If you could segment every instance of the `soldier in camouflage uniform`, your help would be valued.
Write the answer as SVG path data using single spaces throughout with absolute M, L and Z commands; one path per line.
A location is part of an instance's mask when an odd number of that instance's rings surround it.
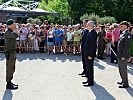
M 13 79 L 13 75 L 15 71 L 16 54 L 16 39 L 17 39 L 19 35 L 17 33 L 17 26 L 15 22 L 13 21 L 15 20 L 10 19 L 9 20 L 8 19 L 6 23 L 7 25 L 7 29 L 8 27 L 7 31 L 6 31 L 4 36 L 5 40 L 5 50 L 6 64 L 6 80 L 7 84 L 6 88 L 9 89 L 13 89 L 11 90 L 15 89 L 18 89 L 18 85 L 13 84 L 11 81 Z

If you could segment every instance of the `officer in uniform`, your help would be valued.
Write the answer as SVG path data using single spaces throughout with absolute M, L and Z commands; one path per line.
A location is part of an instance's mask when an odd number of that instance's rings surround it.
M 7 29 L 8 27 L 7 31 L 6 31 L 4 36 L 5 40 L 5 50 L 6 64 L 6 80 L 7 84 L 6 88 L 8 89 L 15 90 L 13 89 L 18 89 L 18 85 L 13 84 L 11 81 L 13 79 L 13 75 L 15 71 L 15 67 L 16 55 L 16 39 L 18 38 L 19 34 L 17 34 L 17 26 L 13 19 L 9 19 L 9 21 L 8 19 L 6 23 L 7 25 Z
M 118 59 L 118 65 L 120 76 L 122 80 L 121 82 L 116 82 L 122 86 L 119 86 L 119 88 L 125 88 L 129 87 L 128 79 L 127 70 L 127 61 L 130 55 L 129 53 L 130 49 L 131 41 L 131 33 L 129 33 L 128 29 L 129 25 L 127 21 L 124 21 L 120 23 L 121 27 L 122 34 L 121 34 L 118 44 L 118 51 L 117 55 Z

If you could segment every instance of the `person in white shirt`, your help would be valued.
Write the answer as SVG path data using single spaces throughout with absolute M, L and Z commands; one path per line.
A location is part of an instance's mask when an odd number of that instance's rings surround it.
M 27 29 L 25 24 L 22 24 L 22 28 L 20 30 L 20 41 L 21 53 L 22 53 L 26 52 L 27 48 L 27 45 L 28 33 L 29 32 L 28 29 Z
M 67 53 L 68 54 L 73 54 L 73 35 L 72 28 L 69 28 L 69 29 L 66 35 L 67 37 L 67 51 L 66 49 Z

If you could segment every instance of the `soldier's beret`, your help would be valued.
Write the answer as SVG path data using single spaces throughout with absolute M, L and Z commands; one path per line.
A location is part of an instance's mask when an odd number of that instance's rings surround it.
M 10 19 L 6 21 L 6 25 L 12 25 L 15 21 L 12 19 Z
M 122 25 L 127 25 L 125 26 L 129 27 L 129 23 L 127 21 L 123 21 L 119 24 Z

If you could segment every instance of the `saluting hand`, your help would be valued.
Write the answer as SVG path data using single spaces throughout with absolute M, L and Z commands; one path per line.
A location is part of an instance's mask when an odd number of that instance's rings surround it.
M 121 61 L 122 59 L 124 62 L 125 58 L 126 57 L 121 57 Z
M 93 58 L 89 56 L 88 55 L 88 59 L 91 60 Z

